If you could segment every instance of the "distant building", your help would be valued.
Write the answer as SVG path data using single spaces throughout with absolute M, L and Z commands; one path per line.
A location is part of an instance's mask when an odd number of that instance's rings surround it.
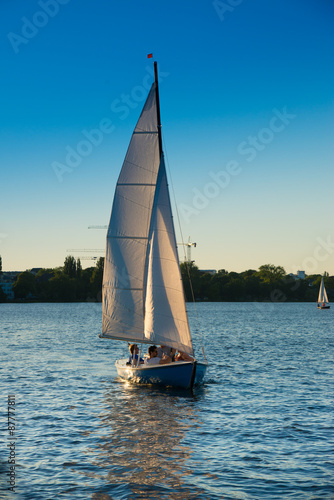
M 208 269 L 204 270 L 200 270 L 200 272 L 204 274 L 207 273 L 213 275 L 214 275 L 218 272 L 216 270 L 212 269 Z
M 14 299 L 14 295 L 13 284 L 12 282 L 0 282 L 0 286 L 5 294 L 6 294 L 7 298 L 10 300 Z
M 296 280 L 305 280 L 306 276 L 305 275 L 305 271 L 301 271 L 299 270 L 298 269 L 297 274 L 290 273 L 290 274 L 288 275 Z
M 14 294 L 13 285 L 21 271 L 3 271 L 0 275 L 0 286 L 6 295 L 9 300 L 13 300 L 14 298 Z
M 22 271 L 3 271 L 1 275 L 1 281 L 4 282 L 12 282 L 16 281 L 18 275 L 21 274 Z

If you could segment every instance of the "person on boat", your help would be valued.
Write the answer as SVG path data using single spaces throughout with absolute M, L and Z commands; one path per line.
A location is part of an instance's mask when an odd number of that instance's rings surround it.
M 194 358 L 186 353 L 179 351 L 177 355 L 175 357 L 175 361 L 194 361 Z
M 149 358 L 145 358 L 145 364 L 151 365 L 160 364 L 167 364 L 172 362 L 172 361 L 171 357 L 167 356 L 164 354 L 162 358 L 158 356 L 158 350 L 157 346 L 153 345 L 154 346 L 150 346 L 148 350 Z
M 173 362 L 175 359 L 176 349 L 167 346 L 161 345 L 161 346 L 157 348 L 158 353 L 158 357 L 163 358 L 163 355 L 170 357 L 172 360 Z
M 139 349 L 137 345 L 135 344 L 131 344 L 129 347 L 130 354 L 129 359 L 127 364 L 133 365 L 132 364 L 132 363 L 134 359 L 134 364 L 137 364 L 139 352 Z M 144 361 L 141 357 L 139 361 L 142 365 L 144 362 Z

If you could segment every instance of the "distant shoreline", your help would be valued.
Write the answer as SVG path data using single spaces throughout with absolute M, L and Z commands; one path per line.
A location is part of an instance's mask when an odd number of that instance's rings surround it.
M 287 275 L 283 267 L 270 264 L 263 265 L 257 270 L 250 269 L 241 273 L 229 272 L 224 269 L 216 270 L 201 270 L 191 261 L 180 265 L 185 298 L 188 303 L 194 302 L 269 303 L 313 303 L 317 302 L 322 275 L 318 274 L 306 276 L 304 271 L 298 271 L 296 275 L 291 274 Z M 0 303 L 102 303 L 102 288 L 104 264 L 104 258 L 100 258 L 94 267 L 82 269 L 80 261 L 69 255 L 65 260 L 63 267 L 51 269 L 36 268 L 19 273 L 0 271 Z M 334 302 L 334 276 L 329 276 L 325 273 L 324 279 L 329 302 Z

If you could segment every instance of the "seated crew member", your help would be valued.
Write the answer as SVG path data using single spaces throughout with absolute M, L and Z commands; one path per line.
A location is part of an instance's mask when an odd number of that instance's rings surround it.
M 175 361 L 194 361 L 194 358 L 186 353 L 179 351 L 177 355 L 175 357 Z
M 171 363 L 171 361 L 172 361 L 170 357 L 165 355 L 164 356 L 163 358 L 158 357 L 158 350 L 156 346 L 154 345 L 155 346 L 150 346 L 148 350 L 149 356 L 149 358 L 145 358 L 145 364 L 151 365 L 160 364 L 164 364 Z
M 172 361 L 176 361 L 175 360 L 176 349 L 167 346 L 161 345 L 161 346 L 157 348 L 158 353 L 158 357 L 163 358 L 163 356 L 164 354 L 172 359 Z
M 127 364 L 133 365 L 132 364 L 133 358 L 134 360 L 134 364 L 137 365 L 139 350 L 138 346 L 136 344 L 132 344 L 129 346 L 130 354 L 129 359 Z M 139 361 L 142 365 L 144 362 L 144 361 L 141 357 Z

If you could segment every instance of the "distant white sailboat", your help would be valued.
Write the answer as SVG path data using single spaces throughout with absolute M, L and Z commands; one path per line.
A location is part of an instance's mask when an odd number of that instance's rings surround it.
M 162 145 L 157 67 L 154 61 L 155 81 L 152 86 L 132 136 L 124 162 L 117 183 L 107 235 L 103 282 L 103 318 L 101 338 L 115 339 L 136 343 L 169 346 L 194 357 L 193 348 L 186 309 L 169 194 Z M 203 380 L 207 366 L 207 362 L 189 361 L 174 362 L 159 365 L 133 364 L 129 366 L 127 358 L 115 362 L 118 375 L 124 379 L 141 383 L 154 383 L 189 388 Z
M 324 277 L 322 277 L 319 292 L 318 299 L 317 303 L 318 301 L 317 307 L 320 309 L 329 309 L 330 307 L 329 302 L 328 304 L 328 299 L 326 291 L 324 284 Z

